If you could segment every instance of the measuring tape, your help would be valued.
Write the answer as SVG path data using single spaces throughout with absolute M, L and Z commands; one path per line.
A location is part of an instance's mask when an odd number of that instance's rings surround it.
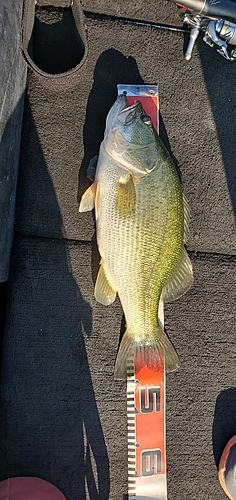
M 137 372 L 136 360 L 132 358 L 127 362 L 127 413 L 128 435 L 128 500 L 167 500 L 166 471 L 165 417 L 165 380 L 164 359 L 162 368 L 159 372 L 155 372 L 144 366 Z M 134 104 L 138 99 L 141 103 L 146 114 L 151 117 L 154 128 L 159 132 L 159 110 L 158 87 L 154 85 L 142 85 L 138 86 L 130 85 L 118 85 L 118 94 L 127 94 L 127 106 Z M 164 304 L 160 300 L 158 315 L 159 322 L 164 329 Z

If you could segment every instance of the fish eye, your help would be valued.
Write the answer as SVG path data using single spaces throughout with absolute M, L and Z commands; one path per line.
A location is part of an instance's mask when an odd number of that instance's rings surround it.
M 131 111 L 128 115 L 125 120 L 125 125 L 129 125 L 130 124 L 135 120 L 136 116 L 136 111 L 135 109 Z
M 141 118 L 142 122 L 149 126 L 153 124 L 152 123 L 151 118 L 147 115 L 142 115 Z

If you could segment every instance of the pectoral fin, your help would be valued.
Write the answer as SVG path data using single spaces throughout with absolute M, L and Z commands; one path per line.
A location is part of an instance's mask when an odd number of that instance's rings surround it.
M 135 212 L 136 206 L 136 193 L 133 179 L 131 175 L 127 175 L 120 178 L 118 182 L 118 186 L 115 207 L 118 213 L 122 217 L 129 218 L 133 216 Z
M 173 271 L 168 281 L 163 289 L 163 295 L 165 301 L 170 301 L 178 299 L 181 296 L 190 288 L 193 283 L 193 274 L 192 265 L 187 253 L 184 247 L 183 248 L 182 253 L 178 263 L 176 267 Z
M 102 263 L 101 264 L 98 273 L 96 281 L 94 293 L 96 300 L 100 303 L 104 305 L 109 305 L 113 303 L 116 297 L 116 291 L 110 284 L 108 280 Z
M 79 212 L 86 212 L 92 210 L 95 206 L 96 186 L 96 185 L 94 182 L 85 192 L 82 197 L 79 206 Z

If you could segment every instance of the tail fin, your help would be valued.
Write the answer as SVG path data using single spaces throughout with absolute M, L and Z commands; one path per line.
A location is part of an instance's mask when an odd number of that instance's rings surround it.
M 135 359 L 135 366 L 137 371 L 146 365 L 151 371 L 159 371 L 163 369 L 163 358 L 165 361 L 165 371 L 168 372 L 174 371 L 179 368 L 179 361 L 177 353 L 170 341 L 161 327 L 158 327 L 157 331 L 148 338 L 143 340 L 136 340 L 134 334 L 126 330 L 121 342 L 118 353 L 115 366 L 115 379 L 127 379 L 127 361 L 131 359 Z

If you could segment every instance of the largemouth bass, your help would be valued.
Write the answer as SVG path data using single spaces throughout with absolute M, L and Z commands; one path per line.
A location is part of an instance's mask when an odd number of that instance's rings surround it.
M 135 357 L 141 365 L 147 365 L 153 370 L 159 370 L 164 358 L 166 371 L 172 371 L 180 367 L 177 353 L 158 320 L 158 308 L 160 301 L 176 299 L 188 290 L 194 280 L 191 263 L 184 246 L 187 236 L 189 224 L 189 211 L 187 202 L 182 192 L 180 181 L 172 160 L 153 127 L 151 119 L 145 114 L 140 101 L 127 108 L 127 97 L 122 95 L 117 98 L 107 117 L 104 138 L 100 148 L 94 183 L 89 187 L 82 197 L 79 208 L 80 212 L 91 210 L 95 207 L 97 239 L 101 260 L 95 287 L 95 299 L 105 305 L 112 304 L 118 292 L 124 313 L 126 322 L 126 330 L 120 345 L 115 366 L 115 378 L 126 378 L 127 360 Z

